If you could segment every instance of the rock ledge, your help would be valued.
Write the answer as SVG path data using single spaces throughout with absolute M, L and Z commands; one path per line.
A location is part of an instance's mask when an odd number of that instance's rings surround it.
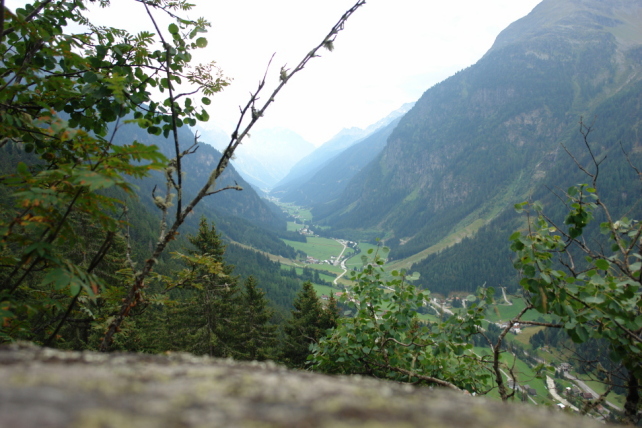
M 292 371 L 271 363 L 247 363 L 193 356 L 188 354 L 154 355 L 116 353 L 66 352 L 23 344 L 0 346 L 0 427 L 50 428 L 75 427 L 79 428 L 214 427 L 440 427 L 478 427 L 499 428 L 534 427 L 557 428 L 596 428 L 605 426 L 591 419 L 565 414 L 559 411 L 518 404 L 507 404 L 482 398 L 476 398 L 450 391 L 415 387 L 360 377 L 332 377 L 301 371 Z

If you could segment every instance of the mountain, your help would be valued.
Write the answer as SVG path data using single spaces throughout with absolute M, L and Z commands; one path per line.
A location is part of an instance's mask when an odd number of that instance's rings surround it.
M 588 154 L 578 131 L 580 118 L 593 125 L 590 140 L 595 142 L 595 150 L 608 159 L 600 168 L 600 176 L 615 196 L 612 202 L 626 210 L 632 202 L 634 175 L 621 153 L 620 143 L 633 162 L 639 159 L 640 141 L 637 132 L 642 105 L 642 3 L 638 0 L 543 0 L 530 14 L 512 24 L 500 34 L 491 49 L 475 64 L 427 90 L 391 133 L 382 152 L 351 179 L 343 192 L 334 202 L 316 205 L 313 209 L 315 220 L 332 228 L 332 233 L 364 238 L 381 237 L 392 248 L 391 259 L 412 258 L 415 263 L 423 258 L 422 279 L 426 285 L 432 280 L 457 288 L 480 286 L 485 280 L 481 272 L 490 272 L 500 264 L 511 265 L 506 252 L 508 233 L 520 225 L 509 212 L 513 204 L 530 198 L 546 198 L 553 189 L 587 181 L 560 143 L 573 153 L 579 163 L 586 162 Z M 463 264 L 465 245 L 477 251 L 469 262 L 482 261 L 477 266 Z M 463 280 L 456 277 L 465 267 L 470 269 Z M 480 241 L 479 236 L 493 237 L 493 243 Z M 501 280 L 488 277 L 490 286 Z
M 279 182 L 298 161 L 313 151 L 315 147 L 298 134 L 288 129 L 282 128 L 272 128 L 253 131 L 250 137 L 245 139 L 237 149 L 232 163 L 241 176 L 256 189 L 260 192 L 267 192 Z M 218 129 L 203 131 L 204 141 L 211 140 L 217 149 L 222 150 L 230 138 L 225 139 L 221 138 L 224 133 Z
M 234 185 L 242 187 L 242 191 L 226 190 L 204 198 L 194 209 L 194 215 L 188 217 L 181 233 L 192 233 L 196 231 L 200 217 L 205 216 L 216 224 L 217 229 L 230 239 L 261 250 L 288 257 L 294 257 L 295 251 L 280 240 L 277 235 L 286 231 L 286 219 L 266 201 L 260 198 L 252 188 L 238 173 L 232 165 L 228 166 L 216 185 L 218 189 Z M 183 168 L 184 203 L 188 202 L 198 192 L 221 157 L 221 153 L 209 144 L 200 144 L 195 152 L 183 158 Z M 120 125 L 113 141 L 117 144 L 124 144 L 133 140 L 146 144 L 155 144 L 163 154 L 169 158 L 174 157 L 174 146 L 173 139 L 150 135 L 144 130 L 133 124 Z M 164 174 L 154 172 L 151 177 L 136 181 L 140 200 L 152 213 L 159 213 L 153 202 L 151 194 L 155 186 L 159 189 L 166 189 Z M 178 132 L 182 151 L 194 142 L 194 134 L 186 127 L 181 127 Z
M 281 200 L 304 206 L 315 206 L 329 202 L 339 197 L 352 178 L 381 152 L 385 146 L 387 139 L 399 122 L 400 117 L 391 122 L 341 152 L 321 166 L 308 180 L 296 186 L 290 186 L 288 191 L 283 191 L 278 194 Z
M 285 201 L 289 201 L 294 200 L 292 195 L 288 192 L 295 191 L 301 185 L 305 183 L 313 177 L 326 163 L 351 146 L 372 134 L 378 130 L 387 126 L 404 114 L 412 107 L 413 103 L 408 103 L 365 129 L 355 128 L 344 129 L 328 141 L 304 158 L 291 168 L 290 172 L 277 184 L 270 195 L 281 198 Z

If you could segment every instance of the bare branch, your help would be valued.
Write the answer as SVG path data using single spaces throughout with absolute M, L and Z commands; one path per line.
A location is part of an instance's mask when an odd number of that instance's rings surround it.
M 542 322 L 528 321 L 520 320 L 519 323 L 520 324 L 538 326 L 540 326 L 552 328 L 562 328 L 565 326 L 561 324 L 546 323 Z
M 273 101 L 275 97 L 294 74 L 301 70 L 310 59 L 316 56 L 316 52 L 331 38 L 333 41 L 337 33 L 342 30 L 346 20 L 360 7 L 365 4 L 365 0 L 358 0 L 356 4 L 345 13 L 320 44 L 307 54 L 294 71 L 285 80 L 281 80 L 277 88 L 273 91 L 268 100 L 259 110 L 254 107 L 260 92 L 264 88 L 267 71 L 256 92 L 250 96 L 250 100 L 241 111 L 240 123 L 244 116 L 253 108 L 255 109 L 250 122 L 242 132 L 238 133 L 239 126 L 235 131 L 216 168 L 211 172 L 209 177 L 196 196 L 183 208 L 178 204 L 175 220 L 167 232 L 160 236 L 152 255 L 145 262 L 141 271 L 136 273 L 134 282 L 131 286 L 125 298 L 118 313 L 110 324 L 104 336 L 99 349 L 104 352 L 110 349 L 114 335 L 120 328 L 121 324 L 131 311 L 140 302 L 146 277 L 150 274 L 158 259 L 170 241 L 174 239 L 186 217 L 203 198 L 208 195 L 227 166 L 236 148 Z M 175 146 L 177 157 L 176 161 L 179 166 L 181 155 L 178 148 L 178 140 L 175 134 Z M 179 190 L 181 185 L 181 174 L 179 168 L 178 173 L 179 182 L 178 184 Z M 165 201 L 170 197 L 169 184 Z M 175 120 L 173 124 L 174 133 L 176 134 Z M 173 101 L 173 92 L 169 97 Z M 147 10 L 146 1 L 140 1 L 145 4 Z M 176 112 L 172 111 L 173 117 Z
M 421 375 L 412 371 L 392 366 L 388 364 L 381 364 L 374 361 L 368 361 L 368 363 L 378 367 L 386 369 L 409 376 L 414 377 L 423 381 L 440 386 L 445 387 L 459 391 L 463 391 L 459 387 L 447 381 L 429 376 Z

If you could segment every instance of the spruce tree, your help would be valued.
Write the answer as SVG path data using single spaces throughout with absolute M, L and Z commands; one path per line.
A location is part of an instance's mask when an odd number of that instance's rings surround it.
M 285 337 L 282 349 L 281 357 L 285 364 L 294 368 L 304 368 L 309 352 L 310 344 L 315 343 L 320 337 L 324 335 L 326 330 L 336 326 L 337 312 L 336 301 L 332 295 L 327 309 L 323 307 L 311 283 L 306 281 L 293 303 L 292 315 L 284 327 Z
M 242 301 L 241 315 L 239 326 L 240 333 L 238 336 L 237 346 L 233 353 L 234 358 L 245 360 L 266 360 L 274 357 L 277 342 L 276 335 L 276 326 L 271 324 L 270 321 L 273 316 L 274 312 L 270 307 L 263 291 L 258 288 L 257 282 L 251 275 L 245 282 L 245 288 L 242 294 L 241 303 Z
M 188 251 L 194 259 L 185 258 L 189 266 L 184 276 L 189 279 L 184 288 L 174 293 L 175 299 L 173 306 L 168 309 L 167 335 L 170 343 L 168 349 L 191 352 L 195 354 L 225 357 L 232 356 L 238 330 L 241 305 L 241 294 L 238 289 L 237 279 L 232 276 L 234 267 L 224 262 L 225 247 L 214 225 L 209 226 L 206 218 L 201 218 L 198 234 L 187 238 L 196 249 Z M 213 265 L 217 272 L 212 272 Z

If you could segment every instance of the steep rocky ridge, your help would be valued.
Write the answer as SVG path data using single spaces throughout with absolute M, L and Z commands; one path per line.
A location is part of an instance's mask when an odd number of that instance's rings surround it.
M 594 428 L 606 426 L 596 421 L 551 409 L 514 403 L 507 404 L 445 390 L 422 388 L 359 377 L 332 377 L 301 371 L 292 371 L 270 363 L 244 363 L 191 356 L 187 354 L 154 355 L 134 354 L 101 354 L 89 352 L 64 352 L 22 344 L 0 347 L 0 426 L 16 428 L 111 428 L 272 427 L 356 427 L 515 428 Z
M 559 144 L 564 144 L 575 153 L 582 153 L 577 123 L 581 116 L 596 117 L 596 128 L 603 130 L 599 144 L 602 151 L 619 151 L 619 141 L 631 153 L 639 141 L 629 138 L 637 127 L 640 109 L 638 83 L 642 76 L 642 37 L 639 21 L 634 18 L 642 13 L 642 3 L 637 0 L 610 2 L 595 0 L 545 0 L 528 15 L 510 26 L 498 36 L 496 43 L 479 62 L 429 89 L 393 131 L 383 152 L 351 180 L 338 201 L 312 210 L 316 218 L 344 233 L 376 233 L 392 246 L 394 258 L 408 257 L 436 244 L 449 235 L 481 219 L 487 224 L 505 209 L 548 186 L 555 187 L 576 168 Z M 617 112 L 619 105 L 628 104 L 633 110 Z

